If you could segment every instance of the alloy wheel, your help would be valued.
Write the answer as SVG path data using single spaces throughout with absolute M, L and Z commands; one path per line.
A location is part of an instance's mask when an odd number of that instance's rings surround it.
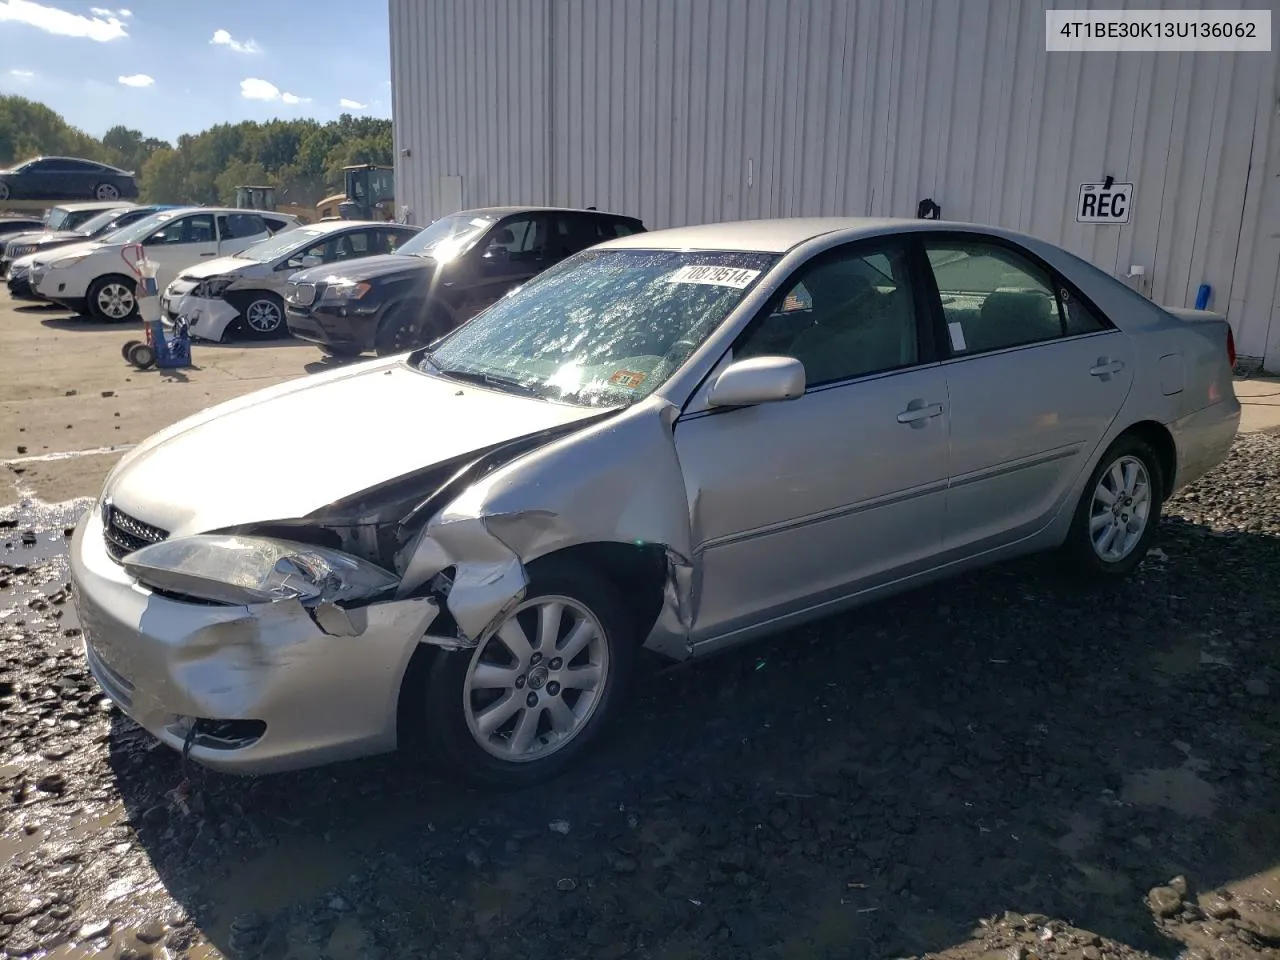
M 1150 478 L 1145 464 L 1138 457 L 1127 455 L 1117 459 L 1100 477 L 1094 491 L 1090 507 L 1089 534 L 1094 551 L 1102 561 L 1115 564 L 1129 555 L 1141 540 L 1148 523 L 1152 502 L 1152 490 Z
M 122 320 L 129 316 L 134 308 L 135 302 L 134 293 L 121 283 L 112 282 L 104 285 L 97 293 L 96 301 L 99 309 L 104 316 L 114 320 Z
M 280 308 L 270 300 L 257 300 L 250 304 L 245 315 L 245 321 L 252 329 L 260 333 L 272 333 L 279 327 L 282 320 L 282 314 Z
M 585 606 L 569 597 L 550 595 L 525 601 L 509 615 L 500 628 L 474 652 L 463 685 L 463 705 L 467 726 L 476 743 L 489 754 L 503 761 L 521 763 L 543 759 L 561 750 L 587 726 L 602 698 L 611 666 L 607 638 L 599 620 Z
M 95 195 L 98 200 L 109 201 L 119 199 L 119 191 L 117 187 L 112 184 L 101 184 L 96 188 Z

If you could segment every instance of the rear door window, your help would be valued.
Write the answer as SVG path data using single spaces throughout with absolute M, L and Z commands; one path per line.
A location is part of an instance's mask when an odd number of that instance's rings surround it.
M 254 214 L 229 214 L 218 216 L 218 224 L 222 240 L 238 239 L 260 235 L 268 232 L 262 216 Z

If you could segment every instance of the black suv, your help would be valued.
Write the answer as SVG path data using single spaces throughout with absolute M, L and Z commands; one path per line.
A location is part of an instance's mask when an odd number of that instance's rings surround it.
M 525 207 L 492 207 L 464 211 L 436 220 L 390 255 L 367 257 L 347 264 L 313 267 L 291 275 L 286 289 L 286 320 L 293 335 L 318 344 L 324 352 L 337 356 L 353 356 L 371 350 L 381 356 L 408 351 L 440 337 L 540 272 L 583 249 L 614 238 L 646 231 L 640 219 L 588 209 Z

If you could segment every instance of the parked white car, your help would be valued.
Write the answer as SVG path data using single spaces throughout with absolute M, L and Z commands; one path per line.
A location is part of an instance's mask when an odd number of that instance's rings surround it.
M 301 227 L 260 241 L 233 255 L 195 264 L 183 271 L 162 293 L 161 312 L 168 318 L 186 317 L 192 336 L 221 342 L 233 326 L 253 340 L 288 334 L 283 298 L 289 277 L 301 269 L 328 264 L 338 264 L 365 257 L 392 253 L 423 228 L 386 222 L 340 220 Z
M 113 234 L 103 240 L 61 247 L 33 261 L 29 277 L 35 295 L 100 320 L 125 321 L 137 316 L 136 282 L 130 265 L 123 256 L 126 246 L 141 242 L 147 259 L 159 264 L 158 285 L 162 290 L 180 271 L 203 260 L 235 253 L 262 239 L 298 226 L 297 217 L 273 212 L 217 207 L 186 207 L 159 212 Z

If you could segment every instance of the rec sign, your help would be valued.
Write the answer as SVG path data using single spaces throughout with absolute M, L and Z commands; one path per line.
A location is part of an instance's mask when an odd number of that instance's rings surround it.
M 1080 186 L 1079 199 L 1076 212 L 1076 221 L 1084 223 L 1105 223 L 1124 224 L 1129 222 L 1133 188 L 1133 184 L 1112 182 L 1109 186 L 1104 183 L 1085 183 Z

